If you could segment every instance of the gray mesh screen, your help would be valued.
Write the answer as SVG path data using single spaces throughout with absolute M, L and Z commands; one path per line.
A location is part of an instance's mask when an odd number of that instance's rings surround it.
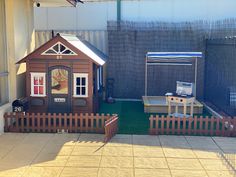
M 223 39 L 207 40 L 207 46 L 206 65 L 205 78 L 206 76 L 205 85 L 205 100 L 215 105 L 221 109 L 225 112 L 231 115 L 236 115 L 236 99 L 235 95 L 236 87 L 236 38 L 230 39 Z
M 167 51 L 172 52 L 176 51 L 183 52 L 189 52 L 200 51 L 205 53 L 205 39 L 210 38 L 215 38 L 224 37 L 227 35 L 234 35 L 235 33 L 236 19 L 223 20 L 225 21 L 207 22 L 203 21 L 179 23 L 149 22 L 130 22 L 124 21 L 120 22 L 112 21 L 108 21 L 108 53 L 109 57 L 108 64 L 108 77 L 111 77 L 115 79 L 114 90 L 114 96 L 121 98 L 141 98 L 144 94 L 145 60 L 145 55 L 148 51 L 163 52 Z M 184 67 L 174 66 L 160 66 L 150 66 L 148 73 L 148 95 L 162 95 L 168 91 L 175 91 L 176 80 L 194 82 L 194 69 L 188 66 Z M 197 95 L 198 99 L 203 99 L 204 79 L 204 69 L 205 57 L 199 59 L 198 64 Z

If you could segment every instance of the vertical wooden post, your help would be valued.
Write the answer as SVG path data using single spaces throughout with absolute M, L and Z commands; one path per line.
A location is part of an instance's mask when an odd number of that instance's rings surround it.
M 42 128 L 43 126 L 42 130 L 43 128 L 43 132 L 47 132 L 48 128 L 47 126 L 46 128 L 46 113 L 43 113 L 42 116 L 43 124 Z M 51 113 L 48 114 L 51 115 Z M 41 118 L 41 113 L 40 116 Z
M 168 115 L 168 120 L 169 118 L 172 122 L 172 127 L 171 134 L 175 134 L 175 117 L 169 117 Z
M 161 134 L 164 134 L 165 129 L 164 125 L 165 119 L 164 115 L 162 115 L 161 118 Z M 168 118 L 168 117 L 167 116 L 167 118 Z
M 194 133 L 196 136 L 197 132 L 197 124 L 198 120 L 197 116 L 194 116 Z
M 215 130 L 216 136 L 219 136 L 220 134 L 220 119 L 218 117 L 216 120 L 216 129 Z
M 181 124 L 180 119 L 182 118 L 178 117 L 177 120 L 178 126 L 177 133 L 179 136 L 180 132 L 180 122 Z
M 62 129 L 62 125 L 61 123 L 62 119 L 62 116 L 60 112 L 58 117 L 59 121 L 59 131 L 63 130 Z
M 22 114 L 18 113 L 16 114 L 18 119 L 20 118 L 21 122 L 21 132 L 24 132 L 24 116 L 19 116 Z
M 80 118 L 80 131 L 83 132 L 84 131 L 83 124 L 84 116 L 81 112 L 79 116 Z
M 74 122 L 75 122 L 74 129 L 75 133 L 79 132 L 78 129 L 78 114 L 76 112 L 73 116 Z
M 193 117 L 189 117 L 188 120 L 188 135 L 191 135 L 192 133 L 192 125 Z
M 213 117 L 211 117 L 210 124 L 211 122 L 210 135 L 213 136 L 214 134 L 214 126 L 215 118 Z
M 53 132 L 56 133 L 57 131 L 56 118 L 56 113 L 53 113 Z
M 184 115 L 183 120 L 183 125 L 182 134 L 184 134 L 185 136 L 186 132 L 186 117 Z
M 149 130 L 150 134 L 154 134 L 153 129 L 153 116 L 152 114 L 149 118 L 150 129 Z
M 199 130 L 199 134 L 202 135 L 204 135 L 203 124 L 203 117 L 201 115 L 200 117 Z
M 70 133 L 73 132 L 73 124 L 72 126 L 73 121 L 72 118 L 73 120 L 72 113 L 70 113 L 69 116 L 69 131 Z
M 166 122 L 167 120 L 166 127 L 166 134 L 169 134 L 170 130 L 170 119 L 167 115 Z
M 158 136 L 159 132 L 159 116 L 157 114 L 155 117 L 156 124 L 155 129 L 156 127 L 155 134 L 157 134 Z
M 205 133 L 206 131 L 205 135 L 209 135 L 209 128 L 207 127 L 209 127 L 208 123 L 209 121 L 209 117 L 207 115 L 205 118 Z

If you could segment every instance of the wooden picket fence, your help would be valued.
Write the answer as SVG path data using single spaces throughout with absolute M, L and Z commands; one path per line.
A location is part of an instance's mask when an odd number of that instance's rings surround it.
M 109 119 L 105 122 L 105 142 L 108 142 L 118 131 L 118 117 L 119 116 L 115 115 Z
M 69 113 L 71 114 L 41 113 L 15 113 L 11 112 L 9 113 L 5 113 L 4 117 L 5 121 L 5 125 L 4 128 L 5 132 L 37 132 L 54 133 L 59 132 L 78 133 L 82 132 L 101 133 L 105 133 L 105 122 L 110 119 L 114 117 L 114 115 L 106 114 L 80 114 L 74 113 L 76 114 Z M 105 135 L 109 137 L 112 135 Z
M 223 119 L 212 117 L 196 117 L 198 116 L 193 117 L 185 118 L 187 117 L 181 118 L 180 117 L 160 116 L 156 115 L 156 116 L 151 115 L 149 119 L 150 121 L 150 126 L 149 133 L 152 135 L 160 135 L 164 134 L 168 135 L 172 134 L 173 135 L 196 135 L 217 136 L 236 136 L 236 118 L 223 118 Z

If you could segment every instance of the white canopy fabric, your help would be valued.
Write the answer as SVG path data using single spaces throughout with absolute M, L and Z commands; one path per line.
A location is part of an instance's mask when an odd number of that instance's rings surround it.
M 202 52 L 148 52 L 146 55 L 147 58 L 197 58 L 195 57 L 199 58 L 202 57 Z

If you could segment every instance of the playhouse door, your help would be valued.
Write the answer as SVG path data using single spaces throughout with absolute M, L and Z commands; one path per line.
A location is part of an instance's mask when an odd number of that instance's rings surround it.
M 49 112 L 54 113 L 67 113 L 71 112 L 71 72 L 70 68 L 65 67 L 61 66 L 56 66 L 58 67 L 50 67 L 49 69 L 49 73 L 48 77 L 49 77 L 48 81 L 49 81 L 48 85 L 49 99 L 49 107 L 48 105 Z

